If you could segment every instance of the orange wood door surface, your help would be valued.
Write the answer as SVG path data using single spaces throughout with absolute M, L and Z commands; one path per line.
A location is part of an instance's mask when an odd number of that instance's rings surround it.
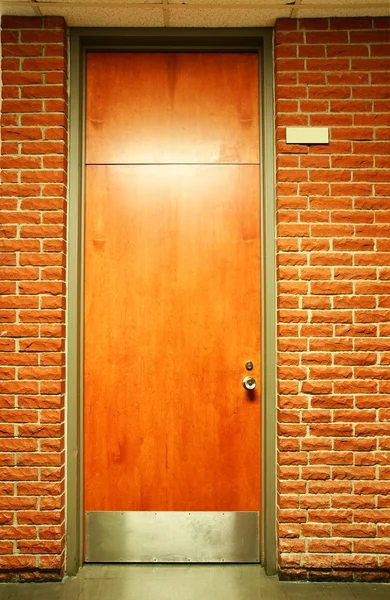
M 258 133 L 253 138 L 253 123 L 258 124 L 257 57 L 251 54 L 177 55 L 173 68 L 171 55 L 90 54 L 88 58 L 87 99 L 87 150 L 85 228 L 84 389 L 84 494 L 86 511 L 184 511 L 260 511 L 260 243 Z M 161 100 L 150 96 L 157 62 L 161 80 L 180 92 L 170 103 L 167 91 L 161 87 Z M 257 387 L 253 394 L 244 390 L 245 362 L 253 360 Z M 106 100 L 101 92 L 94 105 L 98 77 L 106 79 Z M 255 81 L 253 98 L 242 100 L 247 79 Z M 168 140 L 161 134 L 166 125 L 179 140 Z M 118 148 L 127 138 L 125 160 L 119 160 Z M 197 99 L 192 96 L 197 69 L 200 82 Z M 158 114 L 164 125 L 153 143 Z M 118 70 L 130 61 L 132 70 L 123 69 L 119 84 Z M 214 79 L 207 86 L 203 64 Z M 239 109 L 244 101 L 246 121 Z M 198 141 L 196 157 L 193 150 L 194 139 Z M 142 152 L 138 158 L 136 135 Z M 169 76 L 164 79 L 164 63 Z M 220 159 L 229 154 L 229 162 Z

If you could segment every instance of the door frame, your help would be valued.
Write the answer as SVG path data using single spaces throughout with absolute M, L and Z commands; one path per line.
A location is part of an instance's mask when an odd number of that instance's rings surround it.
M 66 474 L 66 556 L 65 571 L 67 575 L 75 575 L 83 563 L 84 524 L 83 501 L 83 361 L 84 191 L 85 89 L 85 57 L 88 50 L 117 51 L 257 52 L 259 57 L 260 147 L 260 188 L 261 266 L 262 288 L 261 309 L 262 405 L 261 494 L 261 563 L 268 575 L 275 575 L 277 566 L 276 537 L 276 273 L 275 131 L 274 122 L 273 28 L 74 28 L 70 32 L 70 126 L 67 287 L 68 291 L 67 330 L 67 369 L 66 436 L 67 461 Z

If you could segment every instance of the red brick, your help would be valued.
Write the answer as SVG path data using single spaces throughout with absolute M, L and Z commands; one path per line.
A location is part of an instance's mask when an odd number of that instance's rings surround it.
M 58 43 L 65 43 L 66 39 L 65 33 L 65 29 L 61 30 L 55 31 L 35 31 L 27 30 L 21 31 L 21 41 L 26 43 L 31 43 L 38 42 L 42 44 L 51 43 L 55 42 Z
M 33 100 L 27 99 L 19 100 L 10 100 L 4 100 L 2 104 L 2 113 L 17 113 L 40 112 L 42 109 L 42 102 L 39 100 Z
M 327 45 L 327 57 L 337 57 L 341 56 L 346 57 L 364 57 L 369 55 L 369 50 L 367 45 L 359 44 L 361 45 L 346 43 L 348 44 Z
M 4 44 L 2 54 L 5 57 L 38 57 L 42 56 L 43 52 L 43 44 L 26 44 L 20 43 L 12 44 Z
M 61 542 L 47 541 L 32 541 L 26 542 L 18 542 L 17 546 L 20 553 L 23 554 L 56 554 L 61 553 L 62 546 Z
M 307 88 L 301 84 L 296 86 L 278 86 L 276 94 L 276 100 L 287 99 L 294 99 L 307 98 Z
M 332 156 L 332 167 L 337 168 L 343 168 L 354 169 L 372 167 L 373 165 L 373 156 Z
M 368 153 L 376 154 L 381 154 L 388 155 L 390 152 L 390 143 L 386 142 L 378 141 L 373 142 L 363 141 L 355 141 L 354 144 L 354 154 L 370 154 Z M 365 195 L 372 195 L 369 193 Z
M 376 440 L 369 438 L 352 438 L 339 438 L 336 440 L 334 440 L 334 450 L 351 450 L 355 452 L 371 451 L 375 450 L 376 446 Z M 360 459 L 361 455 L 355 455 L 355 464 L 364 464 Z
M 312 382 L 304 381 L 302 384 L 302 392 L 309 394 L 330 394 L 332 391 L 332 387 L 333 387 L 331 382 L 318 381 Z
M 371 45 L 371 56 L 375 57 L 384 56 L 390 56 L 390 44 L 379 44 L 375 45 Z
M 308 482 L 308 488 L 310 493 L 340 493 L 338 494 L 347 493 L 351 493 L 352 489 L 352 483 L 348 481 L 332 480 L 321 480 L 317 479 Z
M 325 46 L 304 44 L 298 47 L 298 56 L 307 58 L 308 57 L 314 57 L 318 58 L 325 57 Z M 314 73 L 309 73 L 301 72 L 299 76 L 310 75 L 308 76 L 317 75 Z M 310 83 L 307 79 L 306 81 L 302 81 L 302 83 Z M 315 83 L 315 80 L 311 80 L 312 83 Z
M 372 102 L 368 100 L 364 101 L 362 100 L 336 100 L 331 102 L 330 107 L 331 112 L 350 112 L 354 113 L 361 112 L 368 113 L 372 111 Z
M 313 552 L 326 553 L 346 553 L 351 552 L 352 548 L 352 542 L 350 541 L 340 539 L 328 540 L 322 538 L 318 540 L 312 539 L 308 541 L 308 550 L 311 554 Z
M 359 127 L 356 126 L 348 128 L 335 128 L 332 132 L 332 139 L 349 140 L 369 140 L 373 139 L 373 128 L 367 127 Z
M 307 70 L 311 71 L 315 71 L 317 70 L 330 72 L 335 71 L 348 71 L 350 67 L 350 63 L 349 59 L 343 59 L 345 58 L 338 59 L 334 58 L 314 59 L 316 58 L 311 59 L 309 58 L 306 62 L 306 66 Z M 26 59 L 29 60 L 34 60 L 32 59 Z M 344 35 L 346 33 L 342 32 Z
M 311 32 L 307 31 L 306 34 L 306 40 L 305 40 L 307 44 L 317 44 L 348 43 L 348 33 L 345 31 L 340 31 L 334 32 L 330 31 L 324 32 Z
M 310 286 L 312 294 L 324 295 L 325 294 L 335 295 L 344 294 L 351 294 L 353 289 L 352 284 L 348 282 L 324 282 L 311 282 Z
M 67 103 L 66 92 L 66 30 L 63 18 L 23 18 L 3 17 L 3 57 L 3 109 L 2 180 L 1 193 L 3 210 L 0 215 L 1 238 L 0 280 L 0 321 L 7 322 L 6 337 L 0 340 L 0 390 L 2 394 L 0 404 L 0 477 L 4 482 L 1 489 L 6 494 L 18 492 L 27 496 L 0 496 L 0 508 L 16 511 L 15 516 L 26 510 L 37 511 L 40 496 L 40 511 L 62 508 L 64 503 L 62 484 L 57 488 L 56 480 L 63 477 L 63 395 L 44 395 L 46 385 L 48 392 L 61 394 L 63 388 L 64 338 L 44 337 L 64 335 L 64 330 L 51 328 L 52 321 L 63 321 L 64 300 L 57 299 L 66 292 L 62 281 L 42 281 L 43 277 L 63 276 L 66 212 L 66 180 L 63 172 L 67 169 L 66 154 Z M 57 570 L 57 576 L 62 572 L 64 528 L 49 528 L 61 523 L 40 512 L 44 529 L 38 531 L 33 520 L 0 520 L 2 538 L 14 540 L 25 539 L 36 545 L 29 550 L 21 545 L 16 551 L 34 553 L 38 556 L 12 556 L 0 558 L 0 568 L 13 570 L 28 570 L 36 567 Z M 38 537 L 58 540 L 57 546 L 42 547 Z M 58 493 L 59 497 L 49 497 L 46 503 L 41 494 Z M 17 379 L 5 379 L 13 374 L 15 367 L 18 371 Z M 59 71 L 41 73 L 47 68 L 59 68 Z M 23 380 L 23 376 L 40 377 L 39 379 Z M 55 553 L 51 556 L 41 557 L 41 552 Z M 8 490 L 15 487 L 14 481 L 19 481 L 17 490 Z M 58 377 L 62 379 L 47 380 L 43 377 Z M 43 353 L 38 367 L 38 352 Z M 49 482 L 37 482 L 38 477 Z M 46 409 L 40 416 L 40 408 Z
M 364 86 L 358 87 L 356 86 L 352 88 L 352 98 L 360 98 L 387 99 L 389 96 L 389 87 L 385 85 L 378 86 L 372 85 L 370 86 Z
M 322 99 L 343 99 L 350 98 L 351 92 L 349 86 L 333 86 L 329 85 L 323 86 L 316 85 L 308 89 L 308 97 L 310 98 L 317 99 L 321 98 Z
M 369 84 L 369 74 L 364 72 L 363 73 L 355 72 L 351 72 L 349 73 L 331 73 L 327 75 L 327 82 L 331 85 L 337 85 L 342 84 L 340 85 L 351 84 Z
M 342 265 L 352 265 L 352 255 L 347 253 L 335 253 L 329 252 L 317 253 L 313 252 L 310 256 L 310 264 L 314 266 L 319 265 L 327 265 L 331 266 Z
M 310 454 L 310 465 L 351 465 L 353 462 L 353 452 L 326 452 L 322 451 L 320 452 L 312 451 Z
M 48 58 L 25 58 L 23 61 L 23 70 L 28 71 L 52 71 L 57 70 L 64 71 L 66 67 L 65 61 L 63 57 L 57 58 Z
M 348 114 L 324 114 L 314 114 L 310 115 L 310 126 L 345 126 L 352 125 L 352 115 Z
M 309 521 L 314 522 L 337 523 L 348 523 L 352 521 L 352 510 L 309 510 L 308 515 Z
M 60 85 L 51 85 L 53 86 L 45 85 L 24 85 L 21 89 L 22 98 L 58 98 L 61 94 L 62 90 Z
M 24 196 L 39 195 L 40 191 L 40 186 L 36 184 L 2 184 L 2 188 L 0 192 L 0 196 L 18 196 L 22 197 Z M 12 229 L 8 236 L 6 230 L 2 230 L 2 235 L 6 237 L 15 237 L 16 231 Z
M 302 299 L 302 308 L 319 309 L 329 309 L 331 306 L 331 300 L 329 297 L 307 296 Z
M 21 124 L 24 126 L 61 126 L 66 127 L 67 123 L 66 115 L 59 113 L 52 114 L 42 113 L 33 114 L 29 113 L 21 116 Z
M 352 323 L 352 311 L 344 311 L 330 310 L 328 311 L 317 311 L 313 312 L 311 320 L 312 323 Z
M 284 58 L 293 58 L 297 56 L 297 47 L 293 45 L 285 45 L 287 46 L 280 47 L 276 47 L 275 50 L 275 59 Z
M 44 154 L 44 155 L 51 154 L 58 154 L 63 155 L 65 151 L 65 147 L 63 141 L 43 141 L 41 142 L 23 142 L 22 147 L 22 153 L 30 155 L 39 154 L 39 155 Z
M 42 25 L 42 20 L 38 17 L 26 17 L 2 16 L 2 29 L 41 29 Z

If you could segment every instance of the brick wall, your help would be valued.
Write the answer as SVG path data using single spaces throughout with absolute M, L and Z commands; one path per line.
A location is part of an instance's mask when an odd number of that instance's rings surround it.
M 390 579 L 390 280 L 390 32 L 388 19 L 365 19 L 280 20 L 276 27 L 278 252 L 279 306 L 279 559 L 282 577 Z M 0 239 L 0 578 L 20 577 L 24 579 L 60 577 L 64 558 L 64 379 L 66 179 L 67 165 L 66 30 L 62 18 L 4 18 L 2 23 L 3 85 Z M 288 146 L 284 143 L 285 125 L 329 125 L 332 143 L 325 146 Z
M 2 17 L 2 78 L 3 82 L 0 223 L 0 578 L 25 578 L 60 578 L 64 555 L 64 425 L 65 247 L 67 163 L 67 90 L 66 29 L 62 18 L 20 18 Z
M 278 20 L 276 31 L 277 191 L 278 210 L 279 398 L 279 494 L 278 498 L 280 569 L 284 578 L 390 579 L 390 167 L 390 22 L 385 18 L 331 19 Z M 329 126 L 330 145 L 285 145 L 285 126 Z

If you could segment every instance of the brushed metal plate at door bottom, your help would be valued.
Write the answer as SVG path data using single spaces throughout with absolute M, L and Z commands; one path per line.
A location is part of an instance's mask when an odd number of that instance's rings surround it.
M 215 562 L 234 563 L 256 563 L 260 561 L 259 544 L 259 512 L 128 512 L 94 511 L 86 513 L 86 562 L 163 562 L 167 563 L 184 562 L 211 563 Z

